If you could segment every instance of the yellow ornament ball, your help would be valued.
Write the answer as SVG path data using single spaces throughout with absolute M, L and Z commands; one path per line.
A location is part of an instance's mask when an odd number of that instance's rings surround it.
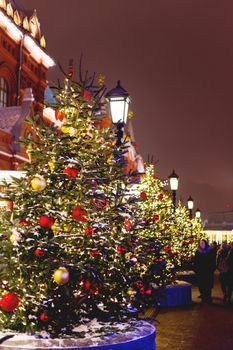
M 52 160 L 48 162 L 49 167 L 51 172 L 53 172 L 55 168 L 55 161 L 53 158 Z
M 33 190 L 39 191 L 43 191 L 46 187 L 47 184 L 45 179 L 42 177 L 37 176 L 35 177 L 31 180 L 31 185 Z
M 134 289 L 130 288 L 129 288 L 127 292 L 129 296 L 130 295 L 131 296 L 135 294 L 135 293 Z
M 60 267 L 54 272 L 53 277 L 54 281 L 59 285 L 63 285 L 67 283 L 68 282 L 70 277 L 69 272 L 65 267 Z
M 55 222 L 51 227 L 52 230 L 54 234 L 54 236 L 58 235 L 61 230 L 61 227 Z
M 130 260 L 132 256 L 132 253 L 128 252 L 130 253 L 126 253 L 125 256 L 125 258 L 128 260 Z

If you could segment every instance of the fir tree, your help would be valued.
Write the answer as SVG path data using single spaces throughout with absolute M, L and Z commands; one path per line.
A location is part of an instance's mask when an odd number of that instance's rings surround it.
M 162 285 L 164 279 L 161 272 L 152 268 L 147 259 L 151 261 L 159 257 L 161 247 L 152 250 L 144 248 L 149 244 L 139 234 L 141 229 L 145 224 L 137 212 L 138 202 L 144 200 L 129 193 L 128 187 L 131 176 L 121 171 L 125 164 L 125 143 L 117 148 L 114 128 L 99 129 L 95 113 L 97 102 L 90 90 L 82 81 L 59 92 L 56 97 L 58 103 L 56 107 L 59 119 L 63 121 L 61 128 L 52 125 L 48 126 L 36 118 L 30 121 L 33 136 L 21 141 L 27 150 L 32 163 L 24 165 L 25 178 L 18 180 L 14 178 L 14 186 L 5 191 L 5 197 L 14 203 L 13 211 L 4 215 L 1 225 L 0 254 L 1 258 L 0 275 L 1 279 L 0 292 L 0 327 L 25 332 L 34 332 L 46 329 L 54 336 L 70 333 L 75 326 L 85 320 L 96 317 L 102 320 L 124 319 L 129 316 L 128 309 L 130 305 L 139 307 L 154 302 L 153 284 Z

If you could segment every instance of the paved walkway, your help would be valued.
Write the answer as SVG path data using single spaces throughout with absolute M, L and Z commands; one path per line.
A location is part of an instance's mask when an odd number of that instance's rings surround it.
M 198 297 L 199 293 L 197 287 L 193 285 L 192 294 L 193 305 L 188 307 L 161 308 L 155 323 L 157 335 L 156 338 L 156 350 L 233 350 L 233 303 L 230 305 L 224 305 L 222 299 L 222 294 L 218 280 L 218 276 L 216 273 L 215 280 L 215 284 L 212 295 L 213 297 L 213 304 L 203 304 Z

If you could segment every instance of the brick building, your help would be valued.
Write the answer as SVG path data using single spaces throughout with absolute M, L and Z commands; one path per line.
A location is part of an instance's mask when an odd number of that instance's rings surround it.
M 19 6 L 15 0 L 0 0 L 0 169 L 17 169 L 18 164 L 28 159 L 25 153 L 16 142 L 20 136 L 25 136 L 28 131 L 26 126 L 23 122 L 25 118 L 40 110 L 40 104 L 44 99 L 44 95 L 47 84 L 47 70 L 54 65 L 54 62 L 45 49 L 46 45 L 45 38 L 41 33 L 40 24 L 35 10 L 31 11 L 26 11 Z

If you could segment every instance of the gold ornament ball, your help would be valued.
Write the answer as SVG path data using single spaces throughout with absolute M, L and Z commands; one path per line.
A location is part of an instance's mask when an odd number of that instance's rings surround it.
M 135 292 L 133 288 L 129 288 L 127 292 L 127 294 L 131 296 L 135 294 Z
M 61 227 L 59 226 L 60 225 L 55 222 L 51 227 L 52 230 L 54 234 L 54 236 L 58 235 L 61 229 Z
M 34 177 L 31 181 L 31 185 L 33 190 L 39 191 L 43 191 L 46 187 L 47 183 L 46 185 L 46 180 L 42 177 Z
M 49 167 L 51 172 L 53 172 L 55 168 L 55 160 L 52 160 L 48 162 Z
M 131 259 L 132 255 L 132 253 L 126 253 L 125 256 L 126 259 L 129 260 Z
M 59 285 L 63 285 L 67 283 L 69 280 L 69 271 L 64 267 L 60 267 L 54 272 L 53 277 L 54 281 Z

